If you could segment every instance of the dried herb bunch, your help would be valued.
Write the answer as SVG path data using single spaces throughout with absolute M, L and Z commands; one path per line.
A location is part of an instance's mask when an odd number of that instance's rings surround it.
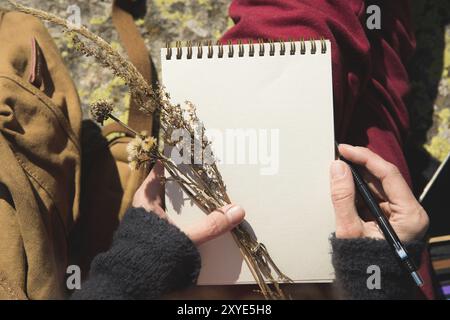
M 138 101 L 143 112 L 153 113 L 157 108 L 161 115 L 160 125 L 162 132 L 162 138 L 166 149 L 176 150 L 184 159 L 183 163 L 176 161 L 158 148 L 155 138 L 149 136 L 145 133 L 138 133 L 115 117 L 112 113 L 114 108 L 112 104 L 106 101 L 98 101 L 91 106 L 91 115 L 101 124 L 106 118 L 110 118 L 121 124 L 136 135 L 133 141 L 129 144 L 128 149 L 130 168 L 139 168 L 157 160 L 161 161 L 170 176 L 165 180 L 177 182 L 184 191 L 206 214 L 231 202 L 224 183 L 217 166 L 217 162 L 214 158 L 210 142 L 205 135 L 205 128 L 197 116 L 195 106 L 188 101 L 182 106 L 171 102 L 170 97 L 163 87 L 152 88 L 144 79 L 132 64 L 111 47 L 108 43 L 82 26 L 75 27 L 63 19 L 43 11 L 25 7 L 9 0 L 18 10 L 59 25 L 71 34 L 77 49 L 88 56 L 93 56 L 104 66 L 111 69 L 118 76 L 125 80 L 134 98 Z M 264 245 L 258 242 L 256 238 L 244 222 L 232 231 L 233 237 L 262 293 L 266 299 L 285 299 L 286 297 L 278 283 L 292 281 L 282 273 L 273 261 Z M 183 133 L 177 135 L 177 131 Z

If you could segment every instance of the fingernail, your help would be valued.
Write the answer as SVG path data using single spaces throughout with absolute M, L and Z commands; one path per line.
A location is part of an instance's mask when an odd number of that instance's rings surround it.
M 334 161 L 333 161 L 331 165 L 331 178 L 334 179 L 338 179 L 344 177 L 346 173 L 346 169 L 345 165 L 342 161 L 338 160 Z
M 236 205 L 227 210 L 225 214 L 229 220 L 233 225 L 236 224 L 240 223 L 243 219 L 245 215 L 245 211 L 239 206 Z

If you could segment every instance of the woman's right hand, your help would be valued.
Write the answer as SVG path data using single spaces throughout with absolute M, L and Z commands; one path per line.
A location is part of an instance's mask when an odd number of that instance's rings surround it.
M 351 162 L 364 167 L 364 178 L 374 194 L 379 199 L 379 204 L 401 241 L 408 242 L 414 240 L 422 240 L 428 228 L 429 220 L 427 214 L 415 197 L 396 166 L 386 161 L 376 154 L 366 148 L 340 144 L 339 149 L 340 154 Z M 330 171 L 332 200 L 336 217 L 336 238 L 355 238 L 366 237 L 384 239 L 383 234 L 375 221 L 363 220 L 364 213 L 361 209 L 358 215 L 356 200 L 354 181 L 349 166 L 341 160 L 337 160 L 332 163 Z

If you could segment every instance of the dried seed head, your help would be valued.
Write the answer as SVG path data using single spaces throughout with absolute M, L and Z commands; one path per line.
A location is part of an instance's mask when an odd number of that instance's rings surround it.
M 90 111 L 91 115 L 95 121 L 101 124 L 107 119 L 108 119 L 114 107 L 112 103 L 105 100 L 99 100 L 90 105 Z
M 156 148 L 156 138 L 143 135 L 138 135 L 132 140 L 131 140 L 127 146 L 128 159 L 129 163 L 131 169 L 137 169 L 142 166 L 147 164 L 152 158 L 152 151 L 155 146 Z

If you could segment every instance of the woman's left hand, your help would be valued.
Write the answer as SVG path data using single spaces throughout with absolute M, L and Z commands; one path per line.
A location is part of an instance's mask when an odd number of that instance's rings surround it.
M 233 229 L 243 221 L 246 212 L 239 206 L 233 204 L 229 204 L 208 214 L 199 222 L 193 225 L 181 229 L 197 246 L 215 238 Z M 161 183 L 161 178 L 165 172 L 163 166 L 158 160 L 150 173 L 136 192 L 132 203 L 133 207 L 143 207 L 147 212 L 152 212 L 161 218 L 166 220 L 170 223 L 175 224 L 168 216 L 163 207 L 162 197 L 164 196 L 164 189 Z

